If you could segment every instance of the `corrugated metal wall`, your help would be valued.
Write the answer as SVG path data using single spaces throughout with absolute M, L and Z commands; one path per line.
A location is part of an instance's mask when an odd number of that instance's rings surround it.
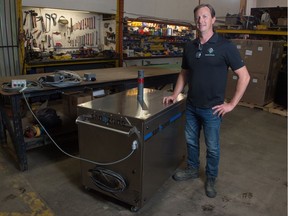
M 19 43 L 18 38 L 19 30 L 19 26 L 20 18 L 18 22 L 17 15 L 17 0 L 0 0 L 0 76 L 12 76 L 21 74 L 19 56 Z

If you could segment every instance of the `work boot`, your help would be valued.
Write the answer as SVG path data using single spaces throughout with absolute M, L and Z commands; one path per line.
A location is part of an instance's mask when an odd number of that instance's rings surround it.
M 173 175 L 173 179 L 176 181 L 181 181 L 190 179 L 194 179 L 199 177 L 199 172 L 198 170 L 191 167 L 187 167 L 186 169 L 182 170 L 181 170 L 177 172 Z
M 213 198 L 216 197 L 217 193 L 215 188 L 216 178 L 212 177 L 207 177 L 205 184 L 205 190 L 206 194 L 209 198 Z

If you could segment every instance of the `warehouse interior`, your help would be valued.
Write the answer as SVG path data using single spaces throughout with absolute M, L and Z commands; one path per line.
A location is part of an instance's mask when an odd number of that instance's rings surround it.
M 0 61 L 1 86 L 0 98 L 0 216 L 19 215 L 56 216 L 91 215 L 125 215 L 226 216 L 255 215 L 264 216 L 287 215 L 287 0 L 222 0 L 217 2 L 209 0 L 190 1 L 154 0 L 139 1 L 131 0 L 84 0 L 80 3 L 67 1 L 0 0 Z M 174 182 L 172 176 L 177 170 L 185 167 L 187 154 L 184 132 L 186 87 L 173 104 L 163 105 L 162 98 L 172 94 L 182 64 L 183 48 L 187 42 L 194 40 L 197 36 L 193 13 L 195 6 L 205 3 L 212 4 L 216 11 L 215 32 L 230 40 L 237 48 L 250 74 L 250 82 L 239 104 L 222 119 L 220 140 L 221 146 L 220 168 L 216 186 L 218 193 L 215 198 L 206 197 L 204 189 L 206 148 L 203 133 L 200 138 L 200 178 Z M 239 77 L 229 68 L 224 99 L 229 102 L 233 97 Z

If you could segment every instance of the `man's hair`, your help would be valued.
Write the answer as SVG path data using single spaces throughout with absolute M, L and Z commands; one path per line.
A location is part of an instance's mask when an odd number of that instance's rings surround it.
M 197 6 L 194 8 L 194 15 L 200 8 L 207 7 L 208 7 L 210 11 L 212 18 L 214 18 L 216 14 L 216 13 L 213 7 L 209 4 L 201 4 Z

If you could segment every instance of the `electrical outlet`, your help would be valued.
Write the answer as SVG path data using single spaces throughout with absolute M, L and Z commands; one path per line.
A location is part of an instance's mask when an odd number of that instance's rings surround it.
M 20 79 L 22 80 L 12 80 L 11 83 L 11 88 L 22 88 L 26 87 L 26 84 L 27 86 L 26 80 Z

